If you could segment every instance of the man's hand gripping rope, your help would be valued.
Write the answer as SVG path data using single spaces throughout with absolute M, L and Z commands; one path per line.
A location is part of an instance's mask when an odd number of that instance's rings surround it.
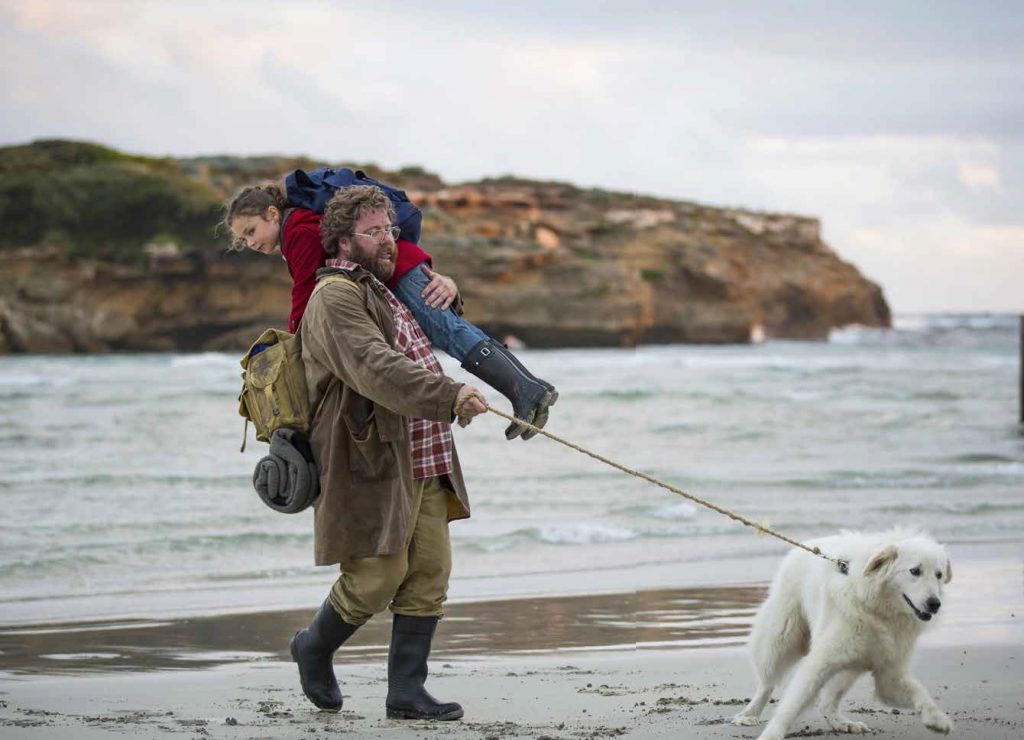
M 458 391 L 453 408 L 453 412 L 456 417 L 460 427 L 466 427 L 475 416 L 486 412 L 489 408 L 486 403 L 486 399 L 478 389 L 470 385 L 463 385 Z

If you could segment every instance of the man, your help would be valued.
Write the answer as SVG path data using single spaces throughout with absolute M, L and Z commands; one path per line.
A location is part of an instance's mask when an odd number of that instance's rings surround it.
M 305 695 L 322 710 L 340 711 L 343 698 L 332 668 L 332 653 L 374 614 L 390 607 L 394 614 L 388 665 L 387 717 L 402 719 L 458 719 L 464 714 L 460 704 L 438 702 L 424 688 L 432 636 L 443 611 L 451 565 L 448 520 L 469 517 L 469 504 L 449 424 L 457 416 L 462 426 L 487 409 L 479 390 L 444 377 L 428 341 L 407 310 L 382 283 L 393 273 L 396 253 L 390 201 L 377 187 L 361 186 L 341 190 L 328 205 L 321 226 L 324 248 L 332 258 L 317 277 L 324 282 L 309 301 L 299 332 L 311 404 L 315 410 L 310 442 L 320 472 L 321 494 L 315 506 L 315 560 L 318 565 L 341 563 L 341 574 L 310 626 L 297 633 L 290 644 Z

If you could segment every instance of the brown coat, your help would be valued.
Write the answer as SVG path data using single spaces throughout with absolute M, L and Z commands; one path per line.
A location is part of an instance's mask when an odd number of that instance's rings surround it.
M 437 376 L 394 350 L 394 315 L 378 284 L 362 268 L 352 271 L 325 268 L 317 276 L 340 275 L 350 278 L 323 286 L 310 300 L 298 331 L 311 405 L 316 410 L 309 439 L 320 474 L 321 493 L 315 505 L 315 561 L 318 566 L 344 562 L 357 558 L 393 554 L 401 550 L 410 534 L 413 475 L 407 417 L 449 422 L 453 415 L 454 401 L 461 384 L 445 376 Z M 469 502 L 457 457 L 453 453 L 453 469 L 450 475 L 449 520 L 469 517 Z

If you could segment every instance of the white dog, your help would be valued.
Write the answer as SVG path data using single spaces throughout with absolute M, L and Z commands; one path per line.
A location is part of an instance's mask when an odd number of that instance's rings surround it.
M 864 734 L 871 731 L 866 724 L 847 718 L 838 711 L 839 702 L 860 674 L 871 671 L 878 699 L 889 705 L 916 709 L 929 729 L 948 734 L 953 723 L 938 707 L 923 685 L 909 674 L 910 655 L 921 630 L 941 608 L 943 586 L 953 578 L 950 562 L 943 548 L 925 534 L 896 529 L 885 533 L 846 532 L 809 543 L 828 555 L 848 562 L 848 576 L 831 562 L 801 550 L 793 550 L 784 559 L 755 618 L 749 643 L 759 687 L 749 705 L 732 720 L 735 725 L 755 725 L 777 684 L 792 666 L 797 665 L 773 715 L 758 740 L 780 740 L 801 711 L 820 694 L 819 706 L 832 730 Z

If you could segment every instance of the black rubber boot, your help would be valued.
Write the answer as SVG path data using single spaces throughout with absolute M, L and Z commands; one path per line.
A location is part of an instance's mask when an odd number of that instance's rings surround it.
M 336 712 L 341 710 L 343 702 L 341 691 L 333 670 L 333 653 L 359 628 L 342 620 L 327 599 L 321 606 L 308 628 L 296 632 L 290 643 L 290 653 L 298 665 L 301 685 L 304 693 L 311 702 L 321 710 Z
M 427 664 L 433 635 L 438 621 L 438 617 L 413 617 L 395 614 L 393 621 L 393 628 L 388 661 L 388 692 L 386 700 L 387 717 L 393 719 L 455 720 L 463 717 L 463 707 L 455 702 L 440 703 L 426 691 L 424 684 L 428 673 Z
M 504 395 L 511 401 L 515 417 L 540 427 L 547 423 L 549 407 L 558 399 L 558 392 L 550 385 L 532 375 L 506 347 L 491 339 L 485 339 L 477 343 L 470 351 L 462 363 L 462 367 Z M 509 441 L 522 434 L 524 440 L 537 434 L 520 424 L 511 423 L 504 433 Z
M 497 344 L 498 350 L 523 373 L 533 380 L 541 384 L 548 390 L 550 395 L 537 406 L 534 418 L 530 423 L 539 428 L 543 428 L 547 423 L 550 407 L 554 405 L 560 395 L 553 385 L 533 375 L 509 349 L 501 344 Z M 538 433 L 527 428 L 520 437 L 524 440 L 529 440 Z

